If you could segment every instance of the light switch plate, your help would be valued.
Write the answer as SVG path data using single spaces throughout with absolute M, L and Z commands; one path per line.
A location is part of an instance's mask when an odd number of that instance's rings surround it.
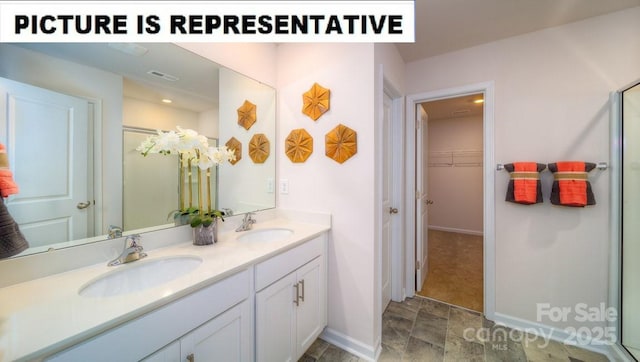
M 267 178 L 267 193 L 273 193 L 274 191 L 274 179 L 272 178 Z
M 283 194 L 288 194 L 289 192 L 289 183 L 288 179 L 281 179 L 280 182 L 280 193 Z

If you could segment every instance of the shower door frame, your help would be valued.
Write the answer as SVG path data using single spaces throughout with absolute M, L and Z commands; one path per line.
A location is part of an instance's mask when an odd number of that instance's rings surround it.
M 622 218 L 622 167 L 623 145 L 623 100 L 622 96 L 624 92 L 640 84 L 640 79 L 610 94 L 610 152 L 611 156 L 610 165 L 610 180 L 611 184 L 610 195 L 611 204 L 610 221 L 611 229 L 609 293 L 609 305 L 617 308 L 618 316 L 616 320 L 608 322 L 608 326 L 616 332 L 616 342 L 612 347 L 618 356 L 631 361 L 636 360 L 622 343 L 621 333 L 622 329 Z

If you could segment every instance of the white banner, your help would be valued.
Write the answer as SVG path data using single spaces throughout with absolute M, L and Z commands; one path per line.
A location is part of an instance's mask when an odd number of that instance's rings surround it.
M 0 42 L 395 42 L 413 42 L 415 32 L 414 1 L 202 1 L 166 2 L 98 1 L 83 2 L 65 1 L 0 1 Z

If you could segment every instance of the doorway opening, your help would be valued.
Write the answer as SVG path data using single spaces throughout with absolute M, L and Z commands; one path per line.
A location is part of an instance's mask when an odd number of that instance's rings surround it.
M 495 319 L 495 176 L 494 133 L 494 91 L 495 85 L 493 81 L 478 83 L 408 95 L 406 103 L 405 156 L 406 179 L 405 177 L 406 222 L 404 247 L 406 252 L 406 258 L 404 262 L 405 277 L 403 285 L 406 289 L 405 297 L 413 297 L 428 277 L 428 247 L 429 241 L 428 222 L 429 198 L 427 194 L 428 186 L 423 175 L 422 169 L 428 170 L 428 156 L 427 147 L 428 135 L 423 124 L 427 125 L 429 118 L 421 103 L 442 100 L 477 94 L 481 94 L 483 99 L 482 174 L 482 196 L 483 212 L 482 216 L 483 280 L 483 313 L 487 319 Z
M 426 259 L 423 272 L 426 276 L 416 288 L 418 295 L 481 312 L 483 311 L 483 197 L 483 155 L 484 98 L 482 92 L 456 97 L 429 101 L 419 104 L 426 114 L 424 125 L 427 136 L 426 142 L 422 142 L 422 178 L 425 182 L 425 217 L 418 221 L 427 234 Z

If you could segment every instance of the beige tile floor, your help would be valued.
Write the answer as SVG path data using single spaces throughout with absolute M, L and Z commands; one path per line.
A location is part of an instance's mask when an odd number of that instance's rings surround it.
M 608 360 L 605 356 L 580 348 L 542 339 L 531 335 L 525 335 L 502 326 L 497 326 L 479 313 L 422 297 L 417 297 L 401 303 L 391 302 L 383 314 L 382 351 L 379 361 L 439 361 L 478 361 L 487 362 L 502 361 L 506 362 L 531 361 L 603 362 Z M 326 361 L 331 362 L 354 362 L 363 360 L 322 340 L 318 339 L 299 361 L 306 362 Z M 479 334 L 471 332 L 479 330 L 488 332 Z M 505 334 L 511 338 L 502 338 Z
M 427 277 L 421 289 L 417 294 L 421 296 L 427 297 L 480 312 L 483 311 L 483 240 L 482 236 L 471 235 L 433 230 L 429 230 L 428 271 Z
M 383 314 L 382 351 L 379 361 L 476 361 L 489 362 L 548 361 L 593 362 L 608 361 L 605 356 L 587 350 L 515 331 L 503 326 L 497 326 L 480 313 L 483 309 L 483 256 L 482 237 L 462 234 L 429 230 L 429 275 L 419 295 L 427 296 L 408 299 L 401 303 L 391 302 Z M 322 340 L 318 339 L 299 361 L 306 362 L 325 361 L 329 362 L 360 361 L 363 360 Z

